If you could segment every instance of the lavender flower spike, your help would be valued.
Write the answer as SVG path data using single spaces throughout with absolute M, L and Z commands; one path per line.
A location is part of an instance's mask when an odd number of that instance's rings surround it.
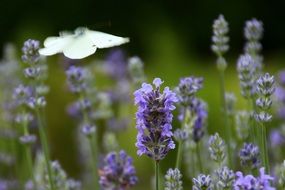
M 108 154 L 105 158 L 105 165 L 101 171 L 100 169 L 100 180 L 99 182 L 102 186 L 104 190 L 125 190 L 132 186 L 133 186 L 137 183 L 138 179 L 135 173 L 135 169 L 132 162 L 132 158 L 127 155 L 125 151 L 121 151 L 118 153 L 112 152 Z
M 144 154 L 148 156 L 156 161 L 162 160 L 170 150 L 175 148 L 175 145 L 172 139 L 173 134 L 171 131 L 172 127 L 171 123 L 173 117 L 172 112 L 175 108 L 174 103 L 178 101 L 176 95 L 166 86 L 161 94 L 160 87 L 163 82 L 160 78 L 155 78 L 153 82 L 155 88 L 150 84 L 143 83 L 141 88 L 134 92 L 135 99 L 135 103 L 138 107 L 138 110 L 136 114 L 136 120 L 137 118 L 136 126 L 138 130 L 137 141 L 136 145 L 138 149 L 137 154 L 141 156 Z

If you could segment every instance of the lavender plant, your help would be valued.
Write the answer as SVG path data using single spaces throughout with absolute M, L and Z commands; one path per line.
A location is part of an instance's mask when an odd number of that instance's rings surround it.
M 151 158 L 155 161 L 156 181 L 156 190 L 160 189 L 159 188 L 159 162 L 164 159 L 167 154 L 170 150 L 175 148 L 175 145 L 172 139 L 173 134 L 171 130 L 172 128 L 171 122 L 173 117 L 172 112 L 175 108 L 174 103 L 177 102 L 177 98 L 175 94 L 166 86 L 161 94 L 160 87 L 163 82 L 160 78 L 155 78 L 153 81 L 154 89 L 151 84 L 143 83 L 141 88 L 134 92 L 135 99 L 135 103 L 138 107 L 138 111 L 136 114 L 136 126 L 138 130 L 137 141 L 136 146 L 138 149 L 137 154 L 141 156 L 144 154 Z
M 37 89 L 42 85 L 43 81 L 46 77 L 46 68 L 40 60 L 40 56 L 38 52 L 40 47 L 39 41 L 30 39 L 25 41 L 22 50 L 23 54 L 22 57 L 22 61 L 28 65 L 24 70 L 24 76 L 31 82 L 31 86 L 33 90 L 32 95 L 28 99 L 26 103 L 34 112 L 37 118 L 38 125 L 40 138 L 41 143 L 45 158 L 45 161 L 48 173 L 48 177 L 51 190 L 55 190 L 56 189 L 55 185 L 52 180 L 53 176 L 51 167 L 49 163 L 50 161 L 50 154 L 49 150 L 47 137 L 44 124 L 42 112 L 46 105 L 46 101 L 44 96 L 47 91 L 44 91 L 44 93 L 40 93 Z
M 87 138 L 89 142 L 89 145 L 92 158 L 92 168 L 94 180 L 94 188 L 98 190 L 99 188 L 99 184 L 98 182 L 99 180 L 97 172 L 98 164 L 98 143 L 97 128 L 94 124 L 91 118 L 89 113 L 89 109 L 91 109 L 91 103 L 88 96 L 88 75 L 89 75 L 88 71 L 80 67 L 71 66 L 66 72 L 67 78 L 67 83 L 69 87 L 70 91 L 77 95 L 78 101 L 77 99 L 77 104 L 83 118 L 82 117 L 81 131 Z
M 116 49 L 111 51 L 101 65 L 96 63 L 85 67 L 73 66 L 76 61 L 67 61 L 72 63 L 66 71 L 68 89 L 75 95 L 75 100 L 69 107 L 67 112 L 79 122 L 78 144 L 81 148 L 81 165 L 80 181 L 69 178 L 64 169 L 66 165 L 56 160 L 51 160 L 47 137 L 44 111 L 47 104 L 45 97 L 49 91 L 46 81 L 48 76 L 48 68 L 39 54 L 40 43 L 35 40 L 28 40 L 24 43 L 22 59 L 24 63 L 24 80 L 20 80 L 16 73 L 22 70 L 9 53 L 0 64 L 0 77 L 6 77 L 0 83 L 3 93 L 0 94 L 0 102 L 4 109 L 0 114 L 0 184 L 0 190 L 20 189 L 31 190 L 82 190 L 86 189 L 123 190 L 131 189 L 139 182 L 133 160 L 125 151 L 121 150 L 121 132 L 126 132 L 126 136 L 131 135 L 133 131 L 126 131 L 131 123 L 130 115 L 134 106 L 131 101 L 130 92 L 134 91 L 134 103 L 137 107 L 136 118 L 137 139 L 135 144 L 138 156 L 146 155 L 155 162 L 155 189 L 178 190 L 186 189 L 199 190 L 266 190 L 285 189 L 285 163 L 278 164 L 284 155 L 283 150 L 285 143 L 284 123 L 285 113 L 285 74 L 280 71 L 278 86 L 275 91 L 275 78 L 267 73 L 263 74 L 263 64 L 261 40 L 263 36 L 263 23 L 255 19 L 247 21 L 244 28 L 245 45 L 244 52 L 236 62 L 241 94 L 248 105 L 244 109 L 243 104 L 234 93 L 227 93 L 225 89 L 225 72 L 228 64 L 224 56 L 229 49 L 228 24 L 222 14 L 213 23 L 212 51 L 217 55 L 217 66 L 220 77 L 220 88 L 223 125 L 221 136 L 213 128 L 209 129 L 215 135 L 208 136 L 207 132 L 208 104 L 197 95 L 203 86 L 204 78 L 191 76 L 182 78 L 173 92 L 169 87 L 162 88 L 163 81 L 156 77 L 151 84 L 147 83 L 143 68 L 145 64 L 137 57 L 128 58 L 123 51 Z M 94 75 L 98 73 L 109 79 L 106 84 L 100 81 L 94 85 Z M 167 158 L 162 170 L 167 169 L 164 181 L 160 182 L 160 162 Z M 271 157 L 269 163 L 267 130 L 270 130 Z M 6 153 L 8 138 L 13 154 Z M 72 38 L 72 45 L 81 30 L 77 30 L 76 36 L 66 35 Z M 33 126 L 38 126 L 40 143 L 37 142 L 37 134 Z M 183 171 L 188 171 L 190 177 L 182 179 Z M 270 112 L 275 100 L 277 112 Z M 176 155 L 171 155 L 171 151 L 177 147 Z M 280 116 L 269 126 L 275 115 Z M 168 160 L 176 156 L 176 163 Z M 186 165 L 181 164 L 183 154 Z M 89 169 L 89 164 L 92 175 L 85 171 Z M 38 144 L 42 145 L 42 150 L 38 149 Z M 90 164 L 85 160 L 91 157 Z M 173 137 L 177 143 L 178 147 L 174 144 Z M 5 84 L 11 80 L 11 85 Z M 174 112 L 178 106 L 178 113 Z M 142 184 L 146 179 L 142 177 Z M 89 186 L 88 182 L 95 183 Z M 180 123 L 179 127 L 173 125 Z M 193 180 L 188 183 L 189 178 Z M 50 43 L 48 39 L 45 43 Z
M 225 84 L 225 71 L 227 67 L 227 62 L 225 58 L 224 59 L 224 55 L 229 49 L 229 44 L 228 46 L 229 38 L 227 35 L 229 31 L 229 29 L 227 21 L 225 20 L 223 15 L 219 15 L 219 17 L 214 21 L 213 28 L 213 33 L 212 40 L 213 44 L 212 46 L 212 50 L 217 56 L 217 67 L 219 72 L 220 86 L 221 105 L 224 123 L 224 127 L 226 132 L 225 139 L 228 152 L 228 162 L 231 167 L 232 165 L 232 156 L 230 144 L 231 128 L 229 125 L 227 109 L 226 95 Z
M 265 123 L 270 121 L 272 117 L 268 112 L 272 104 L 271 96 L 274 92 L 275 88 L 274 83 L 274 76 L 270 76 L 270 74 L 266 73 L 266 74 L 260 77 L 257 81 L 257 85 L 258 99 L 256 100 L 256 104 L 260 111 L 259 113 L 255 113 L 255 118 L 258 123 L 259 121 L 260 127 L 260 134 L 261 138 L 260 143 L 260 147 L 262 147 L 262 155 L 263 163 L 265 167 L 266 171 L 269 171 L 269 163 L 267 143 L 267 135 L 266 128 L 264 124 Z

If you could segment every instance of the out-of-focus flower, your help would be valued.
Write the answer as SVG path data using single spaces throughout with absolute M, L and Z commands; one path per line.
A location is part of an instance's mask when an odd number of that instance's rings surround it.
M 261 163 L 260 160 L 260 154 L 258 146 L 255 145 L 251 143 L 244 143 L 244 145 L 242 149 L 240 150 L 239 155 L 241 163 L 243 166 L 248 167 L 252 169 L 257 168 L 259 167 Z
M 240 111 L 236 113 L 235 118 L 235 127 L 237 136 L 239 140 L 243 141 L 247 139 L 249 135 L 250 123 L 250 114 L 249 112 L 244 110 L 245 111 Z
M 224 160 L 226 156 L 225 151 L 225 144 L 223 140 L 219 135 L 218 133 L 215 133 L 215 135 L 210 136 L 209 141 L 209 147 L 210 155 L 213 160 L 218 163 L 222 163 Z
M 277 189 L 271 186 L 271 181 L 273 181 L 275 179 L 269 175 L 265 174 L 265 170 L 264 168 L 260 168 L 259 172 L 259 176 L 255 177 L 251 175 L 248 175 L 244 176 L 242 172 L 237 172 L 236 174 L 237 178 L 234 184 L 234 190 L 273 190 Z
M 66 72 L 67 77 L 68 85 L 71 91 L 75 93 L 79 93 L 85 90 L 86 88 L 86 73 L 87 71 L 80 67 L 70 66 Z
M 274 92 L 275 88 L 274 83 L 274 76 L 272 76 L 268 73 L 265 73 L 264 75 L 260 77 L 257 81 L 257 86 L 258 98 L 256 101 L 256 105 L 259 107 L 260 111 L 259 113 L 255 113 L 255 117 L 256 121 L 261 122 L 267 122 L 271 120 L 272 116 L 268 112 L 272 104 L 271 96 Z
M 238 75 L 240 82 L 241 92 L 242 96 L 243 96 L 248 99 L 255 93 L 255 87 L 254 89 L 256 71 L 254 59 L 249 54 L 245 54 L 240 56 L 237 62 L 237 67 Z
M 174 169 L 169 168 L 165 176 L 165 186 L 164 190 L 181 190 L 183 189 L 182 182 L 181 177 L 182 179 L 182 175 L 179 169 L 176 168 Z
M 197 178 L 193 178 L 193 183 L 192 190 L 213 190 L 212 181 L 211 176 L 209 175 L 199 174 Z
M 127 155 L 125 151 L 120 151 L 119 153 L 113 152 L 110 153 L 105 157 L 104 162 L 105 162 L 104 166 L 99 172 L 100 178 L 99 182 L 104 189 L 107 190 L 124 190 L 128 189 L 136 184 L 138 181 L 132 159 L 131 157 Z
M 40 42 L 36 40 L 30 39 L 26 41 L 25 40 L 22 50 L 23 53 L 22 58 L 23 62 L 31 64 L 33 64 L 39 61 L 40 57 L 40 55 L 38 51 L 40 47 Z
M 227 35 L 229 31 L 228 24 L 223 15 L 219 15 L 219 17 L 214 21 L 213 28 L 213 35 L 212 40 L 213 44 L 211 48 L 213 49 L 211 50 L 219 56 L 221 56 L 230 49 L 229 48 L 228 41 L 229 43 L 229 38 Z
M 218 180 L 216 184 L 218 189 L 221 190 L 227 190 L 225 189 L 231 190 L 234 182 L 235 180 L 235 175 L 232 169 L 231 171 L 228 167 L 224 166 L 225 167 L 219 168 L 216 172 L 216 174 L 218 178 Z

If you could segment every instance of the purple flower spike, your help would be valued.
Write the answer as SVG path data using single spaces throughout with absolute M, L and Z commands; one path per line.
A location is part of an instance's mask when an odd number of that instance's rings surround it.
M 173 116 L 172 112 L 175 108 L 174 103 L 178 101 L 176 95 L 168 87 L 164 88 L 163 93 L 160 92 L 160 86 L 163 82 L 160 78 L 156 78 L 153 82 L 155 88 L 150 84 L 143 83 L 141 88 L 134 92 L 135 99 L 135 103 L 138 107 L 138 110 L 136 114 L 136 120 L 137 118 L 136 126 L 138 130 L 137 141 L 136 145 L 138 149 L 137 154 L 141 156 L 144 154 L 157 161 L 162 160 L 170 150 L 175 148 L 175 145 L 172 139 L 173 134 L 171 130 L 172 128 L 171 124 Z
M 99 182 L 103 188 L 103 189 L 108 190 L 126 190 L 133 186 L 137 183 L 138 179 L 136 176 L 136 172 L 134 167 L 133 164 L 132 158 L 127 155 L 125 151 L 124 152 L 123 150 L 118 153 L 114 152 L 109 153 L 105 158 L 104 163 L 105 161 L 105 165 L 103 168 L 99 173 L 100 177 L 100 181 Z

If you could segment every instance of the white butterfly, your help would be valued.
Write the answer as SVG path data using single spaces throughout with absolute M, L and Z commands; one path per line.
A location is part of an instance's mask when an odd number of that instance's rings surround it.
M 67 57 L 73 59 L 81 59 L 95 53 L 97 48 L 107 48 L 120 45 L 129 42 L 129 38 L 125 38 L 112 35 L 101 32 L 89 30 L 90 29 L 80 27 L 76 29 L 74 33 L 65 32 L 61 32 L 59 37 L 48 37 L 44 42 L 44 48 L 40 49 L 39 52 L 42 55 L 47 56 L 56 54 L 61 52 Z

